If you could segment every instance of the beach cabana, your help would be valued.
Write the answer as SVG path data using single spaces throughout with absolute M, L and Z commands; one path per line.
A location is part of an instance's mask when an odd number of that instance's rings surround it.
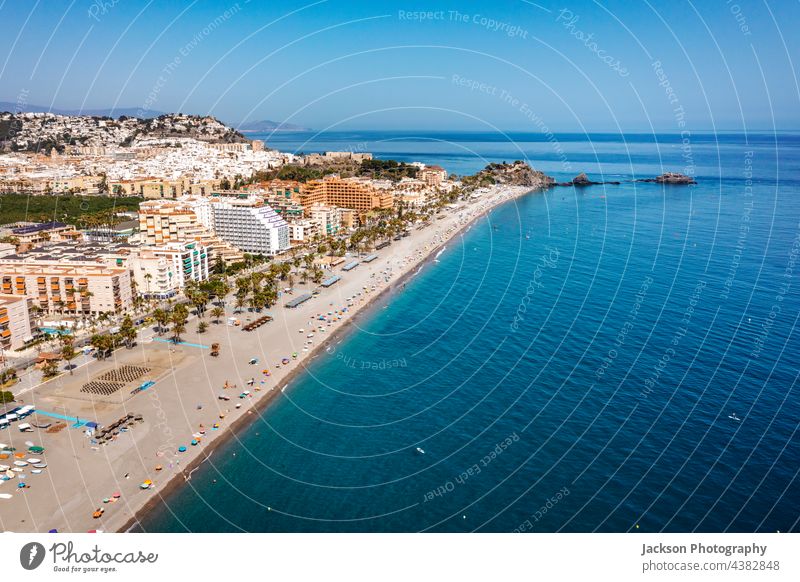
M 370 263 L 378 258 L 378 254 L 371 254 L 361 260 L 365 263 Z
M 321 284 L 322 287 L 328 288 L 335 284 L 341 280 L 341 276 L 333 276 L 329 278 L 324 280 Z
M 344 271 L 350 271 L 357 267 L 359 263 L 359 261 L 355 261 L 355 260 L 348 263 L 342 267 L 343 272 Z

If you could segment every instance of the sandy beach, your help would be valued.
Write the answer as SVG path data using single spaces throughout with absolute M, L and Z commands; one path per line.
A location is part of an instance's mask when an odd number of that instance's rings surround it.
M 283 306 L 285 302 L 317 287 L 311 283 L 296 286 L 294 295 L 284 295 L 278 304 L 263 313 L 233 313 L 233 301 L 227 301 L 225 317 L 217 324 L 207 315 L 208 331 L 198 336 L 196 319 L 191 320 L 179 346 L 150 329 L 142 330 L 135 348 L 117 350 L 108 360 L 92 362 L 23 393 L 24 404 L 33 404 L 38 411 L 24 421 L 34 425 L 33 432 L 19 432 L 17 424 L 0 432 L 0 442 L 15 448 L 0 460 L 10 478 L 0 483 L 0 526 L 5 531 L 47 532 L 52 529 L 72 532 L 129 530 L 139 515 L 158 507 L 162 494 L 191 478 L 191 472 L 227 438 L 235 438 L 237 429 L 285 391 L 291 391 L 291 381 L 330 340 L 340 340 L 345 327 L 374 300 L 418 271 L 422 263 L 476 219 L 498 205 L 532 190 L 526 187 L 498 186 L 483 192 L 481 196 L 450 209 L 425 228 L 412 227 L 410 235 L 377 252 L 378 259 L 343 273 L 339 264 L 331 271 L 342 280 L 293 310 Z M 86 383 L 118 374 L 114 370 L 145 371 L 109 396 L 91 397 L 80 390 Z M 105 427 L 129 415 L 141 415 L 141 421 L 128 420 L 106 445 L 91 441 L 82 422 L 91 421 Z M 238 317 L 243 325 L 267 313 L 275 319 L 251 332 L 225 323 L 230 316 Z M 211 357 L 209 347 L 215 342 L 221 344 L 220 357 Z M 155 383 L 133 395 L 130 390 L 146 381 Z M 44 446 L 45 453 L 27 453 L 29 446 Z

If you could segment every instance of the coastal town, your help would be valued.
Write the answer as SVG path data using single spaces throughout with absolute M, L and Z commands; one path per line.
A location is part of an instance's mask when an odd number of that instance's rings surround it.
M 213 119 L 171 114 L 154 120 L 84 118 L 31 114 L 1 114 L 0 186 L 3 221 L 0 231 L 0 352 L 2 360 L 0 427 L 0 518 L 4 531 L 76 531 L 128 529 L 139 514 L 160 499 L 168 485 L 190 478 L 192 468 L 252 413 L 285 390 L 294 374 L 365 306 L 396 285 L 452 237 L 496 204 L 534 189 L 553 186 L 553 180 L 522 162 L 492 164 L 474 176 L 452 177 L 440 166 L 375 159 L 367 152 L 338 151 L 302 155 L 275 151 L 260 140 L 250 140 Z M 50 211 L 34 214 L 29 209 L 44 201 L 53 202 Z

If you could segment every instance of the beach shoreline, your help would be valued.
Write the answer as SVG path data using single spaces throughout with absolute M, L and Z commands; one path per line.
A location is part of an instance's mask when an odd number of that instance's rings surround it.
M 5 531 L 86 531 L 94 526 L 98 531 L 123 532 L 134 530 L 147 513 L 165 505 L 167 499 L 225 444 L 253 422 L 308 369 L 310 363 L 332 345 L 358 330 L 357 323 L 372 315 L 377 302 L 402 291 L 405 284 L 432 263 L 445 246 L 498 206 L 527 194 L 541 191 L 542 187 L 494 186 L 472 201 L 460 203 L 423 228 L 412 227 L 409 236 L 393 244 L 375 260 L 345 274 L 336 286 L 295 309 L 286 309 L 281 303 L 269 310 L 275 320 L 261 329 L 249 333 L 228 325 L 210 325 L 204 336 L 187 332 L 185 345 L 176 345 L 155 336 L 145 338 L 133 349 L 120 349 L 107 361 L 90 363 L 71 375 L 63 374 L 27 394 L 38 410 L 95 419 L 100 425 L 110 424 L 126 412 L 140 413 L 145 420 L 104 446 L 93 446 L 80 428 L 72 427 L 54 435 L 39 433 L 40 444 L 47 448 L 48 472 L 28 482 L 33 488 L 14 491 L 17 502 L 3 501 L 0 525 Z M 142 395 L 128 396 L 117 404 L 76 399 L 78 387 L 110 368 L 127 364 L 147 366 L 160 373 L 154 386 Z M 209 359 L 208 351 L 198 344 L 222 343 L 222 355 Z M 18 448 L 25 436 L 8 435 Z M 241 313 L 242 323 L 258 314 Z M 294 352 L 296 359 L 277 364 Z M 248 365 L 251 359 L 259 359 L 260 365 Z M 99 518 L 91 519 L 98 510 L 103 510 Z M 152 486 L 139 487 L 150 479 Z M 272 372 L 262 376 L 262 367 Z M 231 380 L 233 390 L 225 390 Z M 217 398 L 228 393 L 226 401 Z
M 388 285 L 359 307 L 343 324 L 329 340 L 316 346 L 306 356 L 306 360 L 312 360 L 326 350 L 334 339 L 344 340 L 350 333 L 355 333 L 354 326 L 357 322 L 373 315 L 375 305 L 388 296 L 401 291 L 406 282 L 421 273 L 421 269 L 433 262 L 449 242 L 466 231 L 480 219 L 499 206 L 524 195 L 540 191 L 542 188 L 527 189 L 521 186 L 520 191 L 505 199 L 500 200 L 473 216 L 444 240 L 429 250 L 426 256 L 419 261 L 409 265 L 407 269 Z M 250 426 L 257 419 L 249 414 L 244 414 L 236 419 L 221 433 L 214 438 L 213 445 L 205 446 L 202 454 L 194 458 L 180 473 L 176 474 L 166 483 L 160 487 L 158 495 L 148 500 L 121 526 L 115 531 L 118 533 L 147 533 L 143 531 L 132 531 L 140 522 L 143 515 L 165 503 L 165 499 L 189 480 L 192 473 L 210 459 L 214 451 L 228 443 L 239 432 Z M 283 389 L 270 391 L 254 402 L 250 410 L 257 415 L 261 415 L 285 389 L 291 389 L 291 384 L 302 374 L 307 372 L 307 366 L 301 365 L 291 370 L 281 381 Z

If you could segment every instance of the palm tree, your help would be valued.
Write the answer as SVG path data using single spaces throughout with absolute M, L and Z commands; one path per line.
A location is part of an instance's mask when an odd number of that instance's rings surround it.
M 181 335 L 186 329 L 185 323 L 181 323 L 176 320 L 173 324 L 173 341 L 178 344 L 181 340 Z
M 137 333 L 136 329 L 130 316 L 126 314 L 121 325 L 119 334 L 125 343 L 127 348 L 131 348 L 134 340 L 135 340 Z
M 112 350 L 112 338 L 107 334 L 94 334 L 90 339 L 90 345 L 97 350 L 98 359 L 103 360 L 106 356 L 108 351 Z
M 205 313 L 205 308 L 207 304 L 209 298 L 207 294 L 201 291 L 193 291 L 189 298 L 193 306 L 194 306 L 199 317 L 204 317 Z
M 66 362 L 71 376 L 73 373 L 73 369 L 70 363 L 77 355 L 77 351 L 74 346 L 74 338 L 69 334 L 63 334 L 60 336 L 61 350 L 61 356 Z
M 180 340 L 181 334 L 185 331 L 188 318 L 188 309 L 185 304 L 177 304 L 172 313 L 173 333 L 173 339 L 177 344 Z
M 162 335 L 163 330 L 171 318 L 170 313 L 166 310 L 160 308 L 153 311 L 153 316 L 158 325 L 159 330 L 158 332 L 159 336 Z
M 216 306 L 211 310 L 211 314 L 215 319 L 214 323 L 218 324 L 220 323 L 220 319 L 223 315 L 224 317 L 225 312 L 224 308 L 220 306 Z

